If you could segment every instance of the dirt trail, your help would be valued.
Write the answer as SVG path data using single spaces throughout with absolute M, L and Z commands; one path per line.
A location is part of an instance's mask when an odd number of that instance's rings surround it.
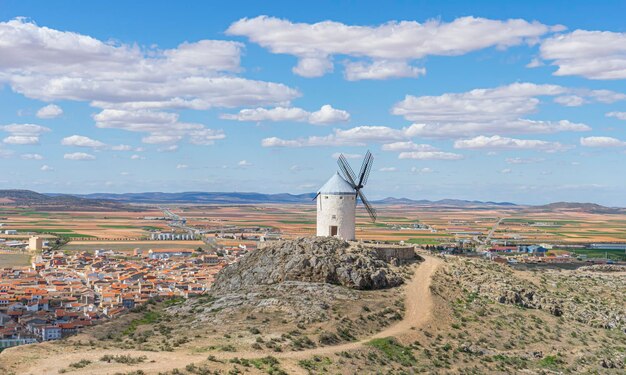
M 406 287 L 405 302 L 405 315 L 403 319 L 395 324 L 376 334 L 358 341 L 333 346 L 319 347 L 305 350 L 276 353 L 271 353 L 255 351 L 239 351 L 234 353 L 222 352 L 211 353 L 219 360 L 227 361 L 236 357 L 249 359 L 262 358 L 269 355 L 281 359 L 281 367 L 291 374 L 306 374 L 305 370 L 298 366 L 297 362 L 302 359 L 306 359 L 316 355 L 327 356 L 340 352 L 353 350 L 361 348 L 372 339 L 392 336 L 400 338 L 412 332 L 411 328 L 417 328 L 424 325 L 432 319 L 434 303 L 430 291 L 432 277 L 443 261 L 432 256 L 422 255 L 426 259 L 416 269 L 413 277 Z M 71 374 L 110 374 L 116 371 L 129 371 L 125 365 L 99 364 L 98 359 L 102 353 L 81 351 L 74 353 L 57 353 L 56 361 L 42 358 L 36 355 L 41 360 L 31 362 L 32 366 L 21 366 L 20 373 L 55 374 L 63 367 L 61 363 L 67 364 L 85 358 L 95 362 L 84 370 L 73 370 Z M 124 351 L 110 351 L 109 354 L 128 354 L 134 356 L 147 355 L 150 362 L 146 362 L 141 365 L 141 369 L 147 373 L 156 373 L 176 368 L 184 368 L 187 364 L 197 362 L 206 359 L 206 353 L 199 354 L 182 352 L 164 353 L 155 353 L 133 350 Z M 36 349 L 47 350 L 40 343 Z

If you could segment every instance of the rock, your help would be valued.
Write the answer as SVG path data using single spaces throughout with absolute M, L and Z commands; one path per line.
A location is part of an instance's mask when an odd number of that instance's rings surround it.
M 212 293 L 216 295 L 233 292 L 262 285 L 271 285 L 289 281 L 333 284 L 355 289 L 370 290 L 394 287 L 403 284 L 402 275 L 390 264 L 377 258 L 375 250 L 358 245 L 352 246 L 346 242 L 335 238 L 315 237 L 281 241 L 248 254 L 238 262 L 227 267 L 219 272 L 211 289 Z

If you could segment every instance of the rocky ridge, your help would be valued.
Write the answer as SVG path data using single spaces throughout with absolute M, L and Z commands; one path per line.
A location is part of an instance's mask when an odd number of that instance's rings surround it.
M 626 330 L 626 307 L 615 302 L 623 299 L 616 295 L 612 298 L 601 298 L 599 293 L 619 293 L 626 288 L 626 279 L 607 274 L 575 271 L 544 271 L 540 285 L 516 277 L 509 268 L 494 263 L 481 261 L 458 259 L 452 271 L 454 278 L 465 288 L 471 292 L 487 297 L 493 301 L 505 304 L 510 304 L 531 309 L 537 309 L 549 311 L 552 315 L 574 320 L 595 327 L 610 329 L 616 328 Z
M 260 285 L 272 285 L 288 281 L 332 284 L 360 290 L 371 290 L 389 288 L 403 284 L 403 277 L 392 265 L 378 258 L 375 250 L 361 245 L 352 245 L 337 238 L 315 237 L 282 241 L 254 251 L 236 263 L 225 268 L 218 274 L 210 291 L 216 295 L 258 287 Z

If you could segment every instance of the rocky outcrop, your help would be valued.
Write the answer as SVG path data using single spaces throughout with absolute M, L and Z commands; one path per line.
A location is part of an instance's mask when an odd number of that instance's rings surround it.
M 556 316 L 574 320 L 595 327 L 626 330 L 626 307 L 618 302 L 623 300 L 623 291 L 626 286 L 626 279 L 619 274 L 612 275 L 611 273 L 576 271 L 544 271 L 541 283 L 534 283 L 518 277 L 508 268 L 492 262 L 458 259 L 450 270 L 452 276 L 468 291 L 500 303 L 519 306 L 524 308 L 545 310 Z M 600 294 L 605 294 L 604 299 Z
M 281 241 L 254 251 L 248 254 L 238 262 L 227 267 L 219 272 L 211 289 L 212 294 L 217 295 L 255 288 L 262 285 L 273 285 L 288 281 L 332 284 L 362 290 L 384 289 L 397 286 L 403 283 L 403 277 L 392 265 L 378 258 L 376 250 L 360 245 L 351 245 L 347 242 L 334 238 L 315 237 Z
M 577 269 L 578 271 L 585 272 L 626 272 L 626 265 L 622 265 L 598 264 L 599 265 L 584 266 Z

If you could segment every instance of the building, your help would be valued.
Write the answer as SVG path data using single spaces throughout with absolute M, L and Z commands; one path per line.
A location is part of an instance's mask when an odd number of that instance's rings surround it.
M 335 236 L 345 240 L 355 240 L 355 234 L 356 193 L 354 189 L 346 180 L 336 173 L 321 187 L 317 194 L 317 236 Z
M 43 248 L 43 239 L 37 236 L 33 236 L 29 238 L 28 250 L 33 251 L 41 251 Z
M 7 235 L 15 235 L 17 234 L 17 230 L 6 230 L 3 232 Z

